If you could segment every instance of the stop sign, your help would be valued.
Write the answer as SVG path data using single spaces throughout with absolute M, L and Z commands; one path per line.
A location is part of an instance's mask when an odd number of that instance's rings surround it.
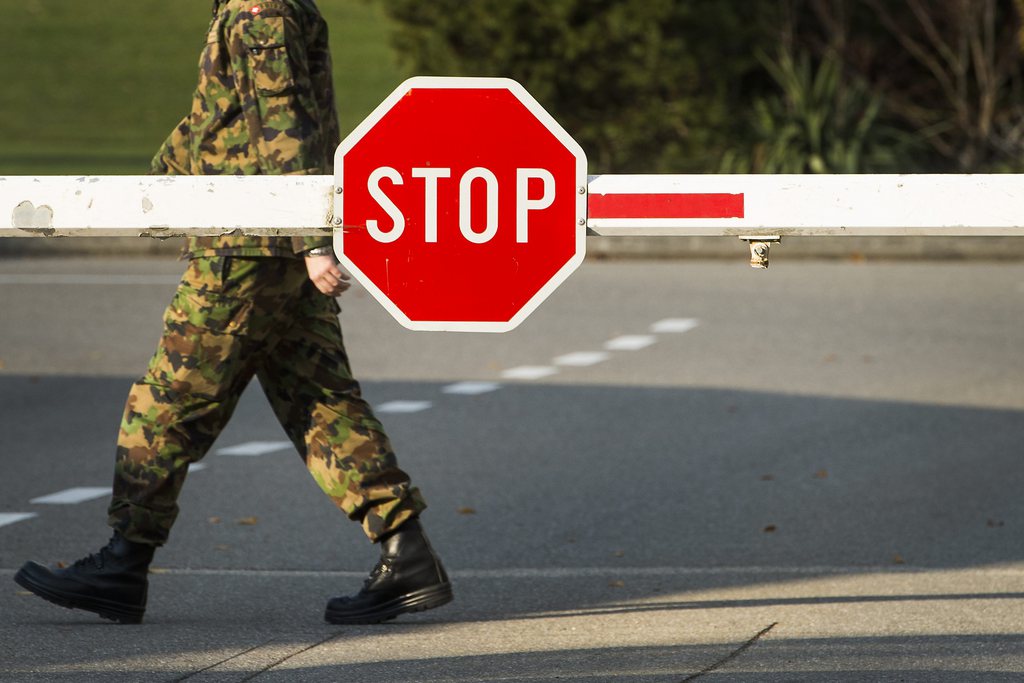
M 583 260 L 585 251 L 587 166 L 584 151 L 518 83 L 507 79 L 416 77 L 404 82 L 340 144 L 335 159 L 335 220 L 341 219 L 342 229 L 335 231 L 335 250 L 343 266 L 407 328 L 421 330 L 506 332 L 521 323 Z

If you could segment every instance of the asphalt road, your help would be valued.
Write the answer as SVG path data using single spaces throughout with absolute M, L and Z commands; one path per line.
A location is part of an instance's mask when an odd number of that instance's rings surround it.
M 325 599 L 355 590 L 375 560 L 375 548 L 322 496 L 284 439 L 256 385 L 249 389 L 229 427 L 188 482 L 171 543 L 157 555 L 146 622 L 122 627 L 27 596 L 9 579 L 25 559 L 69 562 L 105 544 L 104 512 L 116 429 L 127 387 L 144 368 L 160 331 L 160 317 L 183 265 L 167 260 L 0 259 L 0 681 L 651 681 L 1019 681 L 1024 673 L 1024 264 L 787 262 L 782 251 L 765 273 L 736 262 L 588 262 L 520 328 L 503 336 L 406 332 L 360 289 L 344 295 L 342 320 L 354 368 L 430 506 L 423 521 L 455 581 L 455 603 L 377 627 L 335 627 L 321 622 Z

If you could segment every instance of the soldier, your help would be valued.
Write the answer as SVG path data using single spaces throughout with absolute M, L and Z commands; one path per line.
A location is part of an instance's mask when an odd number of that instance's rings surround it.
M 130 390 L 119 433 L 109 522 L 115 533 L 107 546 L 64 569 L 27 562 L 14 578 L 21 586 L 58 605 L 87 610 L 123 623 L 141 623 L 146 604 L 148 568 L 156 548 L 165 543 L 178 511 L 176 502 L 190 464 L 202 458 L 228 421 L 244 388 L 255 374 L 276 415 L 321 489 L 381 547 L 381 558 L 356 596 L 330 599 L 324 616 L 330 623 L 376 623 L 404 613 L 437 607 L 452 600 L 451 586 L 418 521 L 425 501 L 398 464 L 388 439 L 350 372 L 334 299 L 349 287 L 348 277 L 338 269 L 328 237 L 295 238 L 227 236 L 189 239 L 189 265 L 165 314 L 163 336 L 145 374 Z M 173 131 L 152 163 L 153 174 L 328 174 L 339 138 L 326 25 L 313 0 L 215 0 L 191 112 Z

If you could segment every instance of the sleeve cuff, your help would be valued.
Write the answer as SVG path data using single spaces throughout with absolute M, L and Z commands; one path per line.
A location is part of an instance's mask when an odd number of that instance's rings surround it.
M 294 253 L 303 255 L 310 250 L 322 247 L 332 248 L 334 239 L 330 236 L 317 236 L 292 237 L 292 245 Z

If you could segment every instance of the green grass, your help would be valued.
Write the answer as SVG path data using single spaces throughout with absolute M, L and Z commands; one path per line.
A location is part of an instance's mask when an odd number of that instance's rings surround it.
M 210 16 L 210 0 L 103 0 L 97 3 L 74 0 L 0 0 L 0 176 L 36 174 L 141 174 L 170 129 L 187 113 L 197 77 L 196 65 Z M 404 78 L 389 44 L 389 27 L 377 0 L 322 0 L 318 3 L 330 26 L 338 104 L 343 134 L 353 128 Z

